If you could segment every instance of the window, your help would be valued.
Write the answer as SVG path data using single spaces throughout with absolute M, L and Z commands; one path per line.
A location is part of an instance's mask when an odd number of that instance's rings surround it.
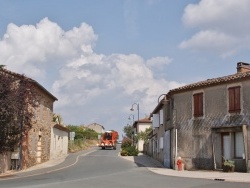
M 230 132 L 232 133 L 226 132 L 228 133 L 222 133 L 222 155 L 224 159 L 244 159 L 245 157 L 244 144 L 243 137 L 243 133 L 241 132 Z
M 193 114 L 194 112 L 194 117 L 198 117 L 203 116 L 203 93 L 197 93 L 193 95 L 193 99 L 194 103 L 193 105 L 194 109 Z
M 239 86 L 237 87 L 232 87 L 228 89 L 229 97 L 229 112 L 232 113 L 236 113 L 241 111 L 240 104 L 240 88 Z
M 245 158 L 243 157 L 244 155 L 244 148 L 243 137 L 243 133 L 241 132 L 236 132 L 234 136 L 235 136 L 235 149 L 234 147 L 235 153 L 235 158 Z

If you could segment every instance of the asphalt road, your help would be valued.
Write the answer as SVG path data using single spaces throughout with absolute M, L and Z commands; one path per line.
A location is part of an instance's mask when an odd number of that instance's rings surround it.
M 98 149 L 93 151 L 94 152 L 78 153 L 74 154 L 75 159 L 77 158 L 76 162 L 69 164 L 63 163 L 50 169 L 30 172 L 18 174 L 10 178 L 0 179 L 0 188 L 75 188 L 159 188 L 226 188 L 249 188 L 249 184 L 245 183 L 224 182 L 209 180 L 165 176 L 156 174 L 150 171 L 146 168 L 124 159 L 118 156 L 119 148 L 116 150 L 102 150 Z

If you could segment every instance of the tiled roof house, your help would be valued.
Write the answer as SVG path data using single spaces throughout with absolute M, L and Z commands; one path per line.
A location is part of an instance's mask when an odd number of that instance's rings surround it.
M 43 162 L 49 160 L 50 156 L 51 129 L 53 126 L 52 118 L 53 116 L 53 103 L 58 99 L 54 96 L 41 85 L 34 80 L 23 75 L 12 72 L 2 68 L 0 70 L 2 74 L 8 74 L 17 78 L 18 79 L 23 77 L 29 81 L 32 85 L 32 89 L 36 89 L 39 96 L 38 98 L 38 106 L 34 109 L 35 113 L 33 124 L 31 129 L 23 136 L 22 141 L 22 147 L 16 149 L 19 149 L 13 152 L 11 156 L 16 156 L 12 160 L 17 160 L 19 168 L 24 169 Z M 9 162 L 6 168 L 10 169 L 16 167 L 11 167 Z
M 237 65 L 237 73 L 227 76 L 210 79 L 180 87 L 169 91 L 166 95 L 166 100 L 161 108 L 164 109 L 163 136 L 165 133 L 163 149 L 164 157 L 163 161 L 169 161 L 168 166 L 171 168 L 176 168 L 176 161 L 178 157 L 182 157 L 186 169 L 208 169 L 206 170 L 223 169 L 223 160 L 233 160 L 235 163 L 235 171 L 246 172 L 250 171 L 250 158 L 249 154 L 250 148 L 250 144 L 249 140 L 250 136 L 250 67 L 249 63 L 240 62 Z M 156 113 L 159 109 L 152 113 Z

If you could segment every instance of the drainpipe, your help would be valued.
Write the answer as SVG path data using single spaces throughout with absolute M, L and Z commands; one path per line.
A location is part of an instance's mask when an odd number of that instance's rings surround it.
M 177 127 L 175 130 L 175 165 L 176 167 L 177 154 L 177 139 L 178 141 L 177 136 Z
M 242 125 L 243 139 L 244 148 L 244 152 L 243 156 L 242 156 L 245 161 L 246 168 L 246 172 L 249 172 L 250 170 L 250 169 L 248 169 L 249 164 L 248 163 L 248 152 L 247 148 L 248 150 L 247 143 L 247 129 L 246 125 Z
M 216 164 L 215 153 L 214 140 L 214 134 L 212 130 L 212 136 L 211 134 L 212 138 L 211 137 L 212 141 L 212 148 L 213 156 L 214 170 L 218 169 L 217 168 Z

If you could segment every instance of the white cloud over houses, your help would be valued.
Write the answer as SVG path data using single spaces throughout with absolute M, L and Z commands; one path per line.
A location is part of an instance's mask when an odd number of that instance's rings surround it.
M 45 18 L 35 25 L 26 25 L 18 26 L 12 23 L 8 25 L 7 31 L 0 41 L 0 64 L 6 65 L 7 69 L 24 74 L 34 79 L 44 86 L 58 98 L 56 105 L 55 111 L 61 114 L 66 123 L 93 123 L 90 121 L 98 121 L 97 123 L 113 124 L 113 126 L 121 125 L 121 114 L 129 113 L 129 107 L 132 102 L 139 102 L 141 106 L 141 113 L 150 113 L 157 103 L 157 98 L 160 94 L 165 93 L 170 89 L 180 86 L 181 84 L 174 81 L 168 81 L 161 77 L 155 77 L 156 71 L 163 71 L 172 60 L 170 57 L 153 57 L 147 61 L 137 54 L 115 54 L 105 55 L 95 53 L 94 48 L 98 41 L 98 37 L 91 26 L 83 22 L 79 27 L 75 27 L 68 31 L 64 31 L 58 24 L 51 21 L 47 18 Z M 157 66 L 162 68 L 157 70 Z
M 245 47 L 249 47 L 249 35 L 250 23 L 247 18 L 249 18 L 250 14 L 247 7 L 250 7 L 250 1 L 246 0 L 237 1 L 233 0 L 202 0 L 195 4 L 190 4 L 185 8 L 184 13 L 182 19 L 183 23 L 188 27 L 195 28 L 197 33 L 193 35 L 190 39 L 187 39 L 180 44 L 180 48 L 187 48 L 199 50 L 204 50 L 217 52 L 224 57 L 224 56 L 236 53 L 240 49 Z

